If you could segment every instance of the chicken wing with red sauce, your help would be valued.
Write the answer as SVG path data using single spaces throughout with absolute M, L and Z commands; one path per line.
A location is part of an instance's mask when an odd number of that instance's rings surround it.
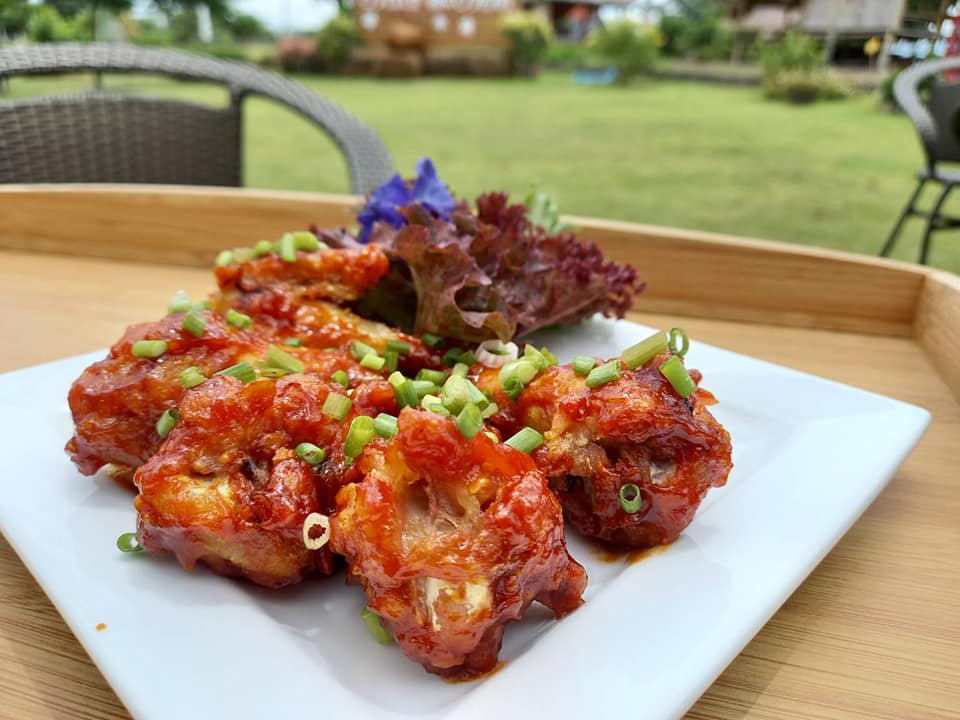
M 453 420 L 437 414 L 407 408 L 399 416 L 399 433 L 388 442 L 377 440 L 369 445 L 357 463 L 366 474 L 361 483 L 346 485 L 336 497 L 338 512 L 331 520 L 330 544 L 334 552 L 346 556 L 350 573 L 365 587 L 369 608 L 379 616 L 407 656 L 434 673 L 459 678 L 475 676 L 495 667 L 505 623 L 517 619 L 534 599 L 562 616 L 579 607 L 586 582 L 585 570 L 567 553 L 561 508 L 542 475 L 527 456 L 480 433 L 471 440 L 464 439 Z
M 331 573 L 333 557 L 327 547 L 313 552 L 304 546 L 302 527 L 308 514 L 333 512 L 335 494 L 345 482 L 361 477 L 355 468 L 347 468 L 342 448 L 350 421 L 355 415 L 397 411 L 393 392 L 387 381 L 370 379 L 354 391 L 351 412 L 343 422 L 321 412 L 328 393 L 344 391 L 340 385 L 313 375 L 291 375 L 275 380 L 263 378 L 246 384 L 232 377 L 216 377 L 187 392 L 179 406 L 179 420 L 157 453 L 133 475 L 140 493 L 134 502 L 138 513 L 138 537 L 142 546 L 150 552 L 169 551 L 189 570 L 199 561 L 221 574 L 241 576 L 264 586 L 277 587 L 297 582 L 311 572 Z M 326 460 L 313 467 L 295 453 L 296 446 L 306 441 L 326 450 Z
M 707 391 L 699 390 L 685 401 L 657 369 L 666 356 L 661 356 L 634 371 L 621 366 L 621 378 L 591 390 L 569 366 L 554 366 L 539 374 L 513 402 L 501 390 L 497 370 L 475 366 L 478 387 L 491 391 L 501 411 L 488 421 L 508 436 L 526 424 L 544 434 L 546 443 L 532 453 L 534 460 L 562 502 L 566 519 L 584 534 L 622 547 L 643 548 L 673 542 L 692 520 L 699 505 L 709 488 L 724 485 L 732 466 L 730 436 L 705 407 L 715 401 Z M 639 486 L 642 503 L 638 512 L 628 513 L 621 504 L 620 490 L 625 483 Z M 699 373 L 691 373 L 699 381 Z

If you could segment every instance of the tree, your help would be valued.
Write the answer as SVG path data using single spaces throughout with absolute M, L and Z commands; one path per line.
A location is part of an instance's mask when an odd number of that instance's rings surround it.
M 235 39 L 239 41 L 253 40 L 263 38 L 269 38 L 271 34 L 270 32 L 259 19 L 252 15 L 240 13 L 228 20 L 226 27 Z
M 20 35 L 26 30 L 30 16 L 30 8 L 27 0 L 0 0 L 0 37 Z

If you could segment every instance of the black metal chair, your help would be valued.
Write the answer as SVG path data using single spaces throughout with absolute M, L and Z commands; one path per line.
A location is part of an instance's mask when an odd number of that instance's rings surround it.
M 242 186 L 242 102 L 249 95 L 265 96 L 298 112 L 327 133 L 346 158 L 352 192 L 365 194 L 394 174 L 390 154 L 375 133 L 337 105 L 298 84 L 256 66 L 171 50 L 116 44 L 63 44 L 0 48 L 0 83 L 10 76 L 59 74 L 76 72 L 157 74 L 184 80 L 219 83 L 227 87 L 231 96 L 229 107 L 219 108 L 173 99 L 145 97 L 98 90 L 76 94 L 0 102 L 0 183 L 48 183 L 108 182 Z
M 960 218 L 944 215 L 941 210 L 950 192 L 960 184 L 960 170 L 941 167 L 937 164 L 960 162 L 960 123 L 960 83 L 947 83 L 936 81 L 941 72 L 960 69 L 960 56 L 940 60 L 918 63 L 902 71 L 894 82 L 894 94 L 897 101 L 910 118 L 919 133 L 927 161 L 926 167 L 917 172 L 918 184 L 881 251 L 881 256 L 887 256 L 893 248 L 906 219 L 912 216 L 925 217 L 927 221 L 919 253 L 919 262 L 926 265 L 932 234 L 937 231 L 960 228 Z M 916 208 L 916 202 L 926 183 L 932 181 L 942 186 L 940 191 L 930 210 L 925 212 Z M 920 88 L 931 79 L 935 81 L 921 92 Z

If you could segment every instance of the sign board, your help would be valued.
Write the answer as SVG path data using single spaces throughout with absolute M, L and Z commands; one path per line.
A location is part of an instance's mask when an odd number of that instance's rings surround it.
M 422 34 L 425 47 L 503 48 L 507 44 L 499 30 L 498 23 L 500 16 L 514 10 L 516 6 L 514 0 L 355 0 L 355 16 L 363 38 L 369 46 L 386 45 L 391 34 L 391 27 L 399 23 L 418 28 Z

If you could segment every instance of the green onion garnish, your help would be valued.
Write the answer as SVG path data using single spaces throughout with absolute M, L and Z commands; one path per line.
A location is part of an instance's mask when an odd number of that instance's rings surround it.
M 465 378 L 458 375 L 451 375 L 446 381 L 442 389 L 441 396 L 442 404 L 454 414 L 458 413 L 466 404 L 470 402 L 471 394 L 467 384 L 469 382 Z
M 400 407 L 416 407 L 419 403 L 419 396 L 414 385 L 414 381 L 404 379 L 399 385 L 394 385 L 395 396 Z
M 377 355 L 377 351 L 372 347 L 358 340 L 353 340 L 351 343 L 351 353 L 356 360 L 361 361 L 365 356 L 370 354 Z
M 355 458 L 360 455 L 365 445 L 372 440 L 375 434 L 374 423 L 374 418 L 363 415 L 359 415 L 354 417 L 351 423 L 345 440 L 343 452 L 346 458 L 351 459 Z
M 306 231 L 297 231 L 289 234 L 293 237 L 294 246 L 297 250 L 310 251 L 315 251 L 321 248 L 321 244 L 317 237 L 312 232 Z
M 251 382 L 256 379 L 257 375 L 256 370 L 249 362 L 244 361 L 219 371 L 215 375 L 235 377 L 245 384 Z
M 481 410 L 481 417 L 485 419 L 489 418 L 496 414 L 499 410 L 499 406 L 495 403 L 490 403 Z
M 428 381 L 438 386 L 444 383 L 446 375 L 443 371 L 428 369 L 421 369 L 416 376 L 416 380 L 421 381 Z
M 181 325 L 182 329 L 197 337 L 201 337 L 205 331 L 206 325 L 206 321 L 204 317 L 197 312 L 197 310 L 191 309 L 184 317 Z
M 484 431 L 484 435 L 490 439 L 493 443 L 499 443 L 499 437 L 494 432 L 490 431 Z
M 443 415 L 449 417 L 453 415 L 443 404 L 442 400 L 438 397 L 434 395 L 425 395 L 420 404 L 422 408 L 428 411 Z
M 279 348 L 278 346 L 270 345 L 267 350 L 266 359 L 267 364 L 271 367 L 278 368 L 289 373 L 302 373 L 305 368 L 304 362 Z
M 164 354 L 168 347 L 167 341 L 159 340 L 141 340 L 133 343 L 131 350 L 133 356 L 141 358 L 155 358 Z
M 350 384 L 349 376 L 344 370 L 338 370 L 331 375 L 331 379 L 341 385 L 345 388 L 349 388 Z
M 398 433 L 398 420 L 395 416 L 385 413 L 380 413 L 374 420 L 374 431 L 381 437 L 389 439 Z
M 528 344 L 525 346 L 523 358 L 533 363 L 541 371 L 546 369 L 550 364 L 546 357 L 532 345 Z
M 452 370 L 452 374 L 457 376 L 464 377 L 468 375 L 470 366 L 466 364 L 461 362 L 457 362 L 454 366 Z
M 668 344 L 670 352 L 683 358 L 689 349 L 689 339 L 685 330 L 679 327 L 673 327 L 669 332 L 669 337 Z
M 375 639 L 382 645 L 390 644 L 392 640 L 390 633 L 383 627 L 379 616 L 367 608 L 364 608 L 361 614 L 362 619 Z
M 594 388 L 599 387 L 617 379 L 620 377 L 620 360 L 613 360 L 593 368 L 586 377 L 585 383 L 588 388 Z
M 232 263 L 234 259 L 234 252 L 230 250 L 222 250 L 217 256 L 215 262 L 216 267 L 223 267 Z
M 504 442 L 515 449 L 525 453 L 530 453 L 544 443 L 545 439 L 543 435 L 531 427 L 527 426 L 522 429 Z
M 399 354 L 395 351 L 387 350 L 383 352 L 382 356 L 384 360 L 384 370 L 392 373 L 398 369 Z
M 468 401 L 475 404 L 482 410 L 490 405 L 490 399 L 469 380 L 465 379 L 466 386 L 468 393 Z
M 122 552 L 127 553 L 139 553 L 143 551 L 143 547 L 140 545 L 136 532 L 129 532 L 120 535 L 117 540 L 116 544 L 118 549 Z
M 195 387 L 203 383 L 207 379 L 200 371 L 197 367 L 191 366 L 180 372 L 179 379 L 181 386 L 187 389 Z
M 548 366 L 554 366 L 560 363 L 556 355 L 550 351 L 546 346 L 540 349 L 541 354 L 545 357 L 549 364 Z
M 462 363 L 468 366 L 472 366 L 476 361 L 475 354 L 471 351 L 466 351 L 461 354 L 457 359 L 457 363 Z
M 408 342 L 397 340 L 389 340 L 386 345 L 386 349 L 393 351 L 401 355 L 407 355 L 411 353 L 411 348 Z
M 388 377 L 388 382 L 395 388 L 407 380 L 407 379 L 401 372 L 397 371 L 393 371 Z
M 285 233 L 280 240 L 279 255 L 283 261 L 291 263 L 296 262 L 297 258 L 296 252 L 297 250 L 295 238 L 292 233 Z
M 339 421 L 343 421 L 349 413 L 352 406 L 352 400 L 347 396 L 337 393 L 330 393 L 325 400 L 321 411 L 326 415 Z
M 248 247 L 242 247 L 233 249 L 233 262 L 240 263 L 244 263 L 248 262 L 254 258 L 253 249 Z
M 283 369 L 270 366 L 264 362 L 256 362 L 257 370 L 262 377 L 271 378 L 280 378 L 290 373 Z
M 212 303 L 208 300 L 203 300 L 192 303 L 191 309 L 198 311 L 205 310 L 209 311 L 213 309 Z
M 693 394 L 697 389 L 697 385 L 690 376 L 679 356 L 673 355 L 660 364 L 659 370 L 670 383 L 678 394 L 683 398 L 687 398 Z
M 456 420 L 457 426 L 463 436 L 468 440 L 472 440 L 481 429 L 483 425 L 483 422 L 480 411 L 477 406 L 471 403 L 466 403 L 457 416 Z
M 518 398 L 525 386 L 518 378 L 513 377 L 502 383 L 502 388 L 504 393 L 510 399 L 515 400 Z
M 284 340 L 283 343 L 285 346 L 296 347 L 301 347 L 303 343 L 299 337 L 292 337 Z
M 539 367 L 530 359 L 520 359 L 509 362 L 500 369 L 499 380 L 506 394 L 514 400 L 525 385 L 535 378 L 539 371 Z
M 179 413 L 175 408 L 171 408 L 164 411 L 156 423 L 155 428 L 158 435 L 161 439 L 165 439 L 169 433 L 175 426 L 179 419 Z
M 376 371 L 382 370 L 386 362 L 384 358 L 374 353 L 369 353 L 360 360 L 360 365 L 365 368 Z
M 444 354 L 442 359 L 444 364 L 452 366 L 457 362 L 464 353 L 464 351 L 460 348 L 451 348 Z
M 229 324 L 240 329 L 247 329 L 253 326 L 253 320 L 250 316 L 231 308 L 225 314 L 225 321 Z
M 261 240 L 254 244 L 252 251 L 253 257 L 255 258 L 271 254 L 273 250 L 273 244 L 267 240 Z
M 652 335 L 623 351 L 621 358 L 628 369 L 634 369 L 648 362 L 658 355 L 669 351 L 667 334 L 662 331 L 659 331 Z
M 596 363 L 595 359 L 587 356 L 575 356 L 572 362 L 572 366 L 575 373 L 582 376 L 586 376 L 595 367 Z
M 322 462 L 326 456 L 326 451 L 318 446 L 311 443 L 304 442 L 299 444 L 295 449 L 296 454 L 303 460 L 311 466 L 315 466 Z
M 168 307 L 168 311 L 171 313 L 185 312 L 191 309 L 192 303 L 185 291 L 179 289 L 173 296 L 169 302 Z
M 431 348 L 435 348 L 443 343 L 443 338 L 439 336 L 430 333 L 426 333 L 421 336 L 422 342 L 427 346 Z
M 422 398 L 426 395 L 439 391 L 439 389 L 437 385 L 429 381 L 413 380 L 412 385 L 417 394 L 418 398 Z
M 639 487 L 633 483 L 624 483 L 619 490 L 619 496 L 621 505 L 624 511 L 630 514 L 638 512 L 642 507 L 643 501 Z

